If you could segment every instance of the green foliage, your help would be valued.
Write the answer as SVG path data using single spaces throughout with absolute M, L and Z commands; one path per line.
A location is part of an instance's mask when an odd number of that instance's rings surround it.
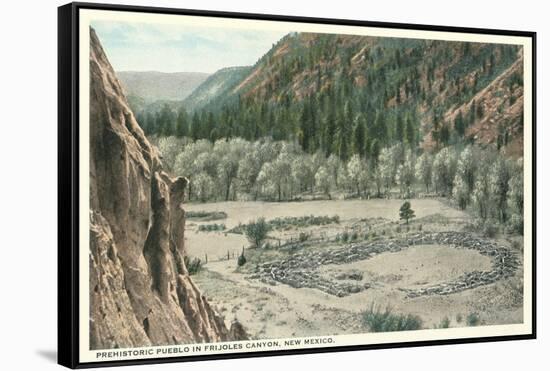
M 466 320 L 466 324 L 471 327 L 476 326 L 478 326 L 480 323 L 480 319 L 477 313 L 471 313 L 467 315 Z
M 213 223 L 215 224 L 205 224 L 199 225 L 198 230 L 199 231 L 203 232 L 222 231 L 226 229 L 225 224 L 217 224 Z
M 189 275 L 194 275 L 198 273 L 202 270 L 203 263 L 202 263 L 201 259 L 197 258 L 190 259 L 186 254 L 184 257 L 184 263 L 187 268 Z
M 517 214 L 513 214 L 510 218 L 507 225 L 510 232 L 522 235 L 524 234 L 524 224 L 523 215 Z
M 350 235 L 348 231 L 346 230 L 341 234 L 339 236 L 339 240 L 343 242 L 348 242 L 349 238 L 350 240 Z
M 310 154 L 304 152 L 296 142 L 274 141 L 267 139 L 251 142 L 238 138 L 213 142 L 206 140 L 191 141 L 187 138 L 164 137 L 158 139 L 159 147 L 167 164 L 172 164 L 175 175 L 189 178 L 188 199 L 192 201 L 242 200 L 293 201 L 320 197 L 314 190 L 323 190 L 324 195 L 337 191 L 339 197 L 350 198 L 394 197 L 393 193 L 399 186 L 400 196 L 406 199 L 416 197 L 420 189 L 450 198 L 462 209 L 472 211 L 482 220 L 493 220 L 512 233 L 523 234 L 523 166 L 521 161 L 513 161 L 496 149 L 470 145 L 459 145 L 443 148 L 433 154 L 426 152 L 417 157 L 416 151 L 401 143 L 381 148 L 377 159 L 368 160 L 358 155 L 353 155 L 345 162 L 335 155 L 326 156 L 322 151 Z M 268 222 L 271 228 L 281 230 L 334 223 L 339 223 L 338 216 L 304 216 L 289 218 L 276 218 Z M 187 212 L 187 218 L 203 221 L 222 219 L 228 216 L 222 212 Z M 244 233 L 244 225 L 229 231 L 236 233 Z
M 217 220 L 222 219 L 226 219 L 228 214 L 222 211 L 211 211 L 213 212 L 205 211 L 187 211 L 184 216 L 188 219 L 200 219 L 204 221 Z
M 415 173 L 416 179 L 422 183 L 425 187 L 427 193 L 429 193 L 432 180 L 432 168 L 433 158 L 431 154 L 425 151 L 417 160 L 415 167 Z
M 461 111 L 459 111 L 455 118 L 454 123 L 454 128 L 456 133 L 459 138 L 463 138 L 465 133 L 466 126 Z
M 437 328 L 449 328 L 450 326 L 450 319 L 448 317 L 444 317 L 441 321 Z
M 413 315 L 394 314 L 388 306 L 384 311 L 379 306 L 373 305 L 370 308 L 362 313 L 362 321 L 364 326 L 367 327 L 370 332 L 380 332 L 403 331 L 418 330 L 422 328 L 422 321 L 420 317 Z
M 176 110 L 167 105 L 139 112 L 139 121 L 148 135 L 187 137 L 214 140 L 238 137 L 253 141 L 269 136 L 275 140 L 296 140 L 306 153 L 322 152 L 327 155 L 337 154 L 345 161 L 355 154 L 375 161 L 381 149 L 398 142 L 414 147 L 418 145 L 421 120 L 434 116 L 432 135 L 439 145 L 451 143 L 455 135 L 461 139 L 467 126 L 484 115 L 482 104 L 472 104 L 468 113 L 462 111 L 452 123 L 443 122 L 443 112 L 466 103 L 517 59 L 517 46 L 480 45 L 475 52 L 463 53 L 471 48 L 469 43 L 404 39 L 383 38 L 373 41 L 372 48 L 364 49 L 368 39 L 338 35 L 317 34 L 313 43 L 300 35 L 287 35 L 250 68 L 220 71 L 213 75 Z M 515 74 L 508 81 L 510 88 L 523 84 L 521 75 Z M 220 87 L 217 96 L 209 97 L 206 91 L 213 85 Z M 438 83 L 435 76 L 443 76 L 443 83 Z M 278 53 L 279 48 L 284 48 L 285 53 Z
M 242 252 L 239 256 L 237 260 L 237 264 L 239 267 L 244 265 L 247 261 L 247 260 L 244 254 L 244 248 Z
M 308 240 L 310 236 L 309 234 L 304 232 L 300 232 L 299 235 L 299 242 L 302 243 Z
M 253 247 L 258 248 L 262 246 L 262 242 L 267 238 L 268 233 L 270 229 L 269 225 L 266 223 L 265 218 L 259 218 L 258 220 L 252 221 L 245 225 L 244 232 L 246 236 L 249 241 L 253 246 Z
M 512 178 L 512 171 L 511 164 L 504 158 L 498 157 L 490 170 L 489 179 L 489 185 L 491 193 L 491 201 L 495 208 L 496 216 L 500 222 L 504 223 L 507 222 L 509 216 L 507 200 L 509 195 L 510 185 L 509 183 Z
M 445 147 L 436 154 L 432 166 L 432 182 L 435 188 L 436 193 L 440 193 L 441 195 L 448 196 L 452 194 L 453 186 L 453 181 L 454 181 L 457 163 L 456 154 L 453 148 Z
M 322 191 L 326 195 L 331 199 L 331 190 L 333 186 L 331 175 L 328 168 L 325 166 L 320 166 L 318 170 L 315 175 L 315 181 L 316 187 Z
M 493 223 L 490 221 L 484 221 L 482 229 L 482 233 L 484 237 L 493 238 L 497 235 L 498 231 L 498 227 Z
M 329 216 L 317 216 L 309 215 L 311 216 L 291 217 L 279 217 L 270 220 L 266 222 L 270 230 L 288 230 L 292 228 L 298 229 L 307 227 L 312 226 L 316 226 L 332 224 L 338 224 L 340 221 L 339 216 L 335 215 L 331 217 Z M 228 232 L 239 234 L 245 232 L 246 225 L 240 225 L 233 228 Z
M 411 205 L 409 201 L 405 201 L 400 208 L 399 212 L 399 216 L 401 220 L 405 220 L 407 225 L 408 223 L 409 225 L 409 220 L 415 217 L 415 215 L 414 211 L 411 207 Z

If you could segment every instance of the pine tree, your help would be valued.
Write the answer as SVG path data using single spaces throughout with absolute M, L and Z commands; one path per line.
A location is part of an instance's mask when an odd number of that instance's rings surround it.
M 441 140 L 441 124 L 437 114 L 435 110 L 432 113 L 432 122 L 433 128 L 431 134 L 432 138 L 435 142 L 436 143 L 436 147 L 439 147 Z
M 404 126 L 403 121 L 401 115 L 398 115 L 396 121 L 395 140 L 398 142 L 402 142 L 404 139 Z
M 353 140 L 353 150 L 354 154 L 358 154 L 362 157 L 366 156 L 365 155 L 365 141 L 366 137 L 365 132 L 365 127 L 364 123 L 360 120 L 359 119 L 354 128 Z
M 463 112 L 459 111 L 455 118 L 454 123 L 454 128 L 459 138 L 463 138 L 465 133 L 465 126 L 463 118 L 462 113 Z
M 439 136 L 439 142 L 445 146 L 449 143 L 450 137 L 450 133 L 448 125 L 443 125 L 440 131 Z
M 166 125 L 167 125 L 166 121 L 163 117 L 160 112 L 157 112 L 155 116 L 155 122 L 154 133 L 160 136 L 164 136 L 164 135 L 166 131 Z
M 193 140 L 195 140 L 199 139 L 201 126 L 201 122 L 199 114 L 196 110 L 193 116 L 191 125 L 190 130 L 190 135 Z
M 168 104 L 164 104 L 159 113 L 157 117 L 158 128 L 157 129 L 157 134 L 164 136 L 169 136 L 174 135 L 174 131 L 175 127 L 174 126 L 175 122 L 174 113 Z
M 380 155 L 381 149 L 380 141 L 378 139 L 374 138 L 370 143 L 369 156 L 375 164 L 377 163 L 379 155 Z
M 476 116 L 476 100 L 474 99 L 471 104 L 470 107 L 468 119 L 468 124 L 471 125 L 475 122 Z
M 406 140 L 409 145 L 412 149 L 416 147 L 416 133 L 413 121 L 410 115 L 407 117 L 406 126 Z
M 413 209 L 412 210 L 411 205 L 409 201 L 405 201 L 400 208 L 399 213 L 400 220 L 405 220 L 407 225 L 408 223 L 409 225 L 409 220 L 415 217 L 415 213 Z
M 345 161 L 347 161 L 349 154 L 348 138 L 346 137 L 344 128 L 341 128 L 338 132 L 337 137 L 338 137 L 337 141 L 338 145 L 338 154 L 341 159 Z
M 311 153 L 314 152 L 314 138 L 315 134 L 314 121 L 314 109 L 312 101 L 309 100 L 304 103 L 300 117 L 300 129 L 302 134 L 300 143 L 304 151 Z
M 188 117 L 187 113 L 185 109 L 181 109 L 178 114 L 178 116 L 176 122 L 175 135 L 180 138 L 188 135 Z
M 387 134 L 388 134 L 387 130 L 386 121 L 384 113 L 381 110 L 377 112 L 376 117 L 373 133 L 374 138 L 376 138 L 384 147 L 387 143 Z
M 244 265 L 247 261 L 247 260 L 244 253 L 244 248 L 243 246 L 242 252 L 239 256 L 237 260 L 237 264 L 239 267 Z
M 481 119 L 483 117 L 484 113 L 484 109 L 482 104 L 481 103 L 477 105 L 476 113 L 477 119 Z

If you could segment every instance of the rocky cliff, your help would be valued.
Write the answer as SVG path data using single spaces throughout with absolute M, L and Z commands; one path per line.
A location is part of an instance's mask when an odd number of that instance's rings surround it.
M 92 28 L 90 51 L 90 277 L 90 348 L 95 349 L 136 347 L 142 346 L 235 340 L 236 335 L 244 336 L 242 332 L 227 329 L 222 318 L 218 316 L 189 276 L 183 258 L 185 254 L 184 239 L 185 214 L 182 205 L 186 179 L 182 178 L 173 179 L 163 170 L 161 158 L 156 148 L 151 145 L 138 125 L 129 107 L 120 84 L 93 29 Z

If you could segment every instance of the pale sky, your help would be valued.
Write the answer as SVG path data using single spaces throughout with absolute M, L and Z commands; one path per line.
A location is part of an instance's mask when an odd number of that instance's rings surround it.
M 224 67 L 252 65 L 288 32 L 265 30 L 226 29 L 183 25 L 118 22 L 108 21 L 97 21 L 92 23 L 113 67 L 117 71 L 150 71 L 173 72 L 203 72 L 212 73 Z

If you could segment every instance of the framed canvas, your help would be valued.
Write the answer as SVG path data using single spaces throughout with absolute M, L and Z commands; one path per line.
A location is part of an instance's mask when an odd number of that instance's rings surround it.
M 536 338 L 535 255 L 535 32 L 528 32 L 95 4 L 72 3 L 59 8 L 59 319 L 59 364 L 74 368 L 509 340 Z

